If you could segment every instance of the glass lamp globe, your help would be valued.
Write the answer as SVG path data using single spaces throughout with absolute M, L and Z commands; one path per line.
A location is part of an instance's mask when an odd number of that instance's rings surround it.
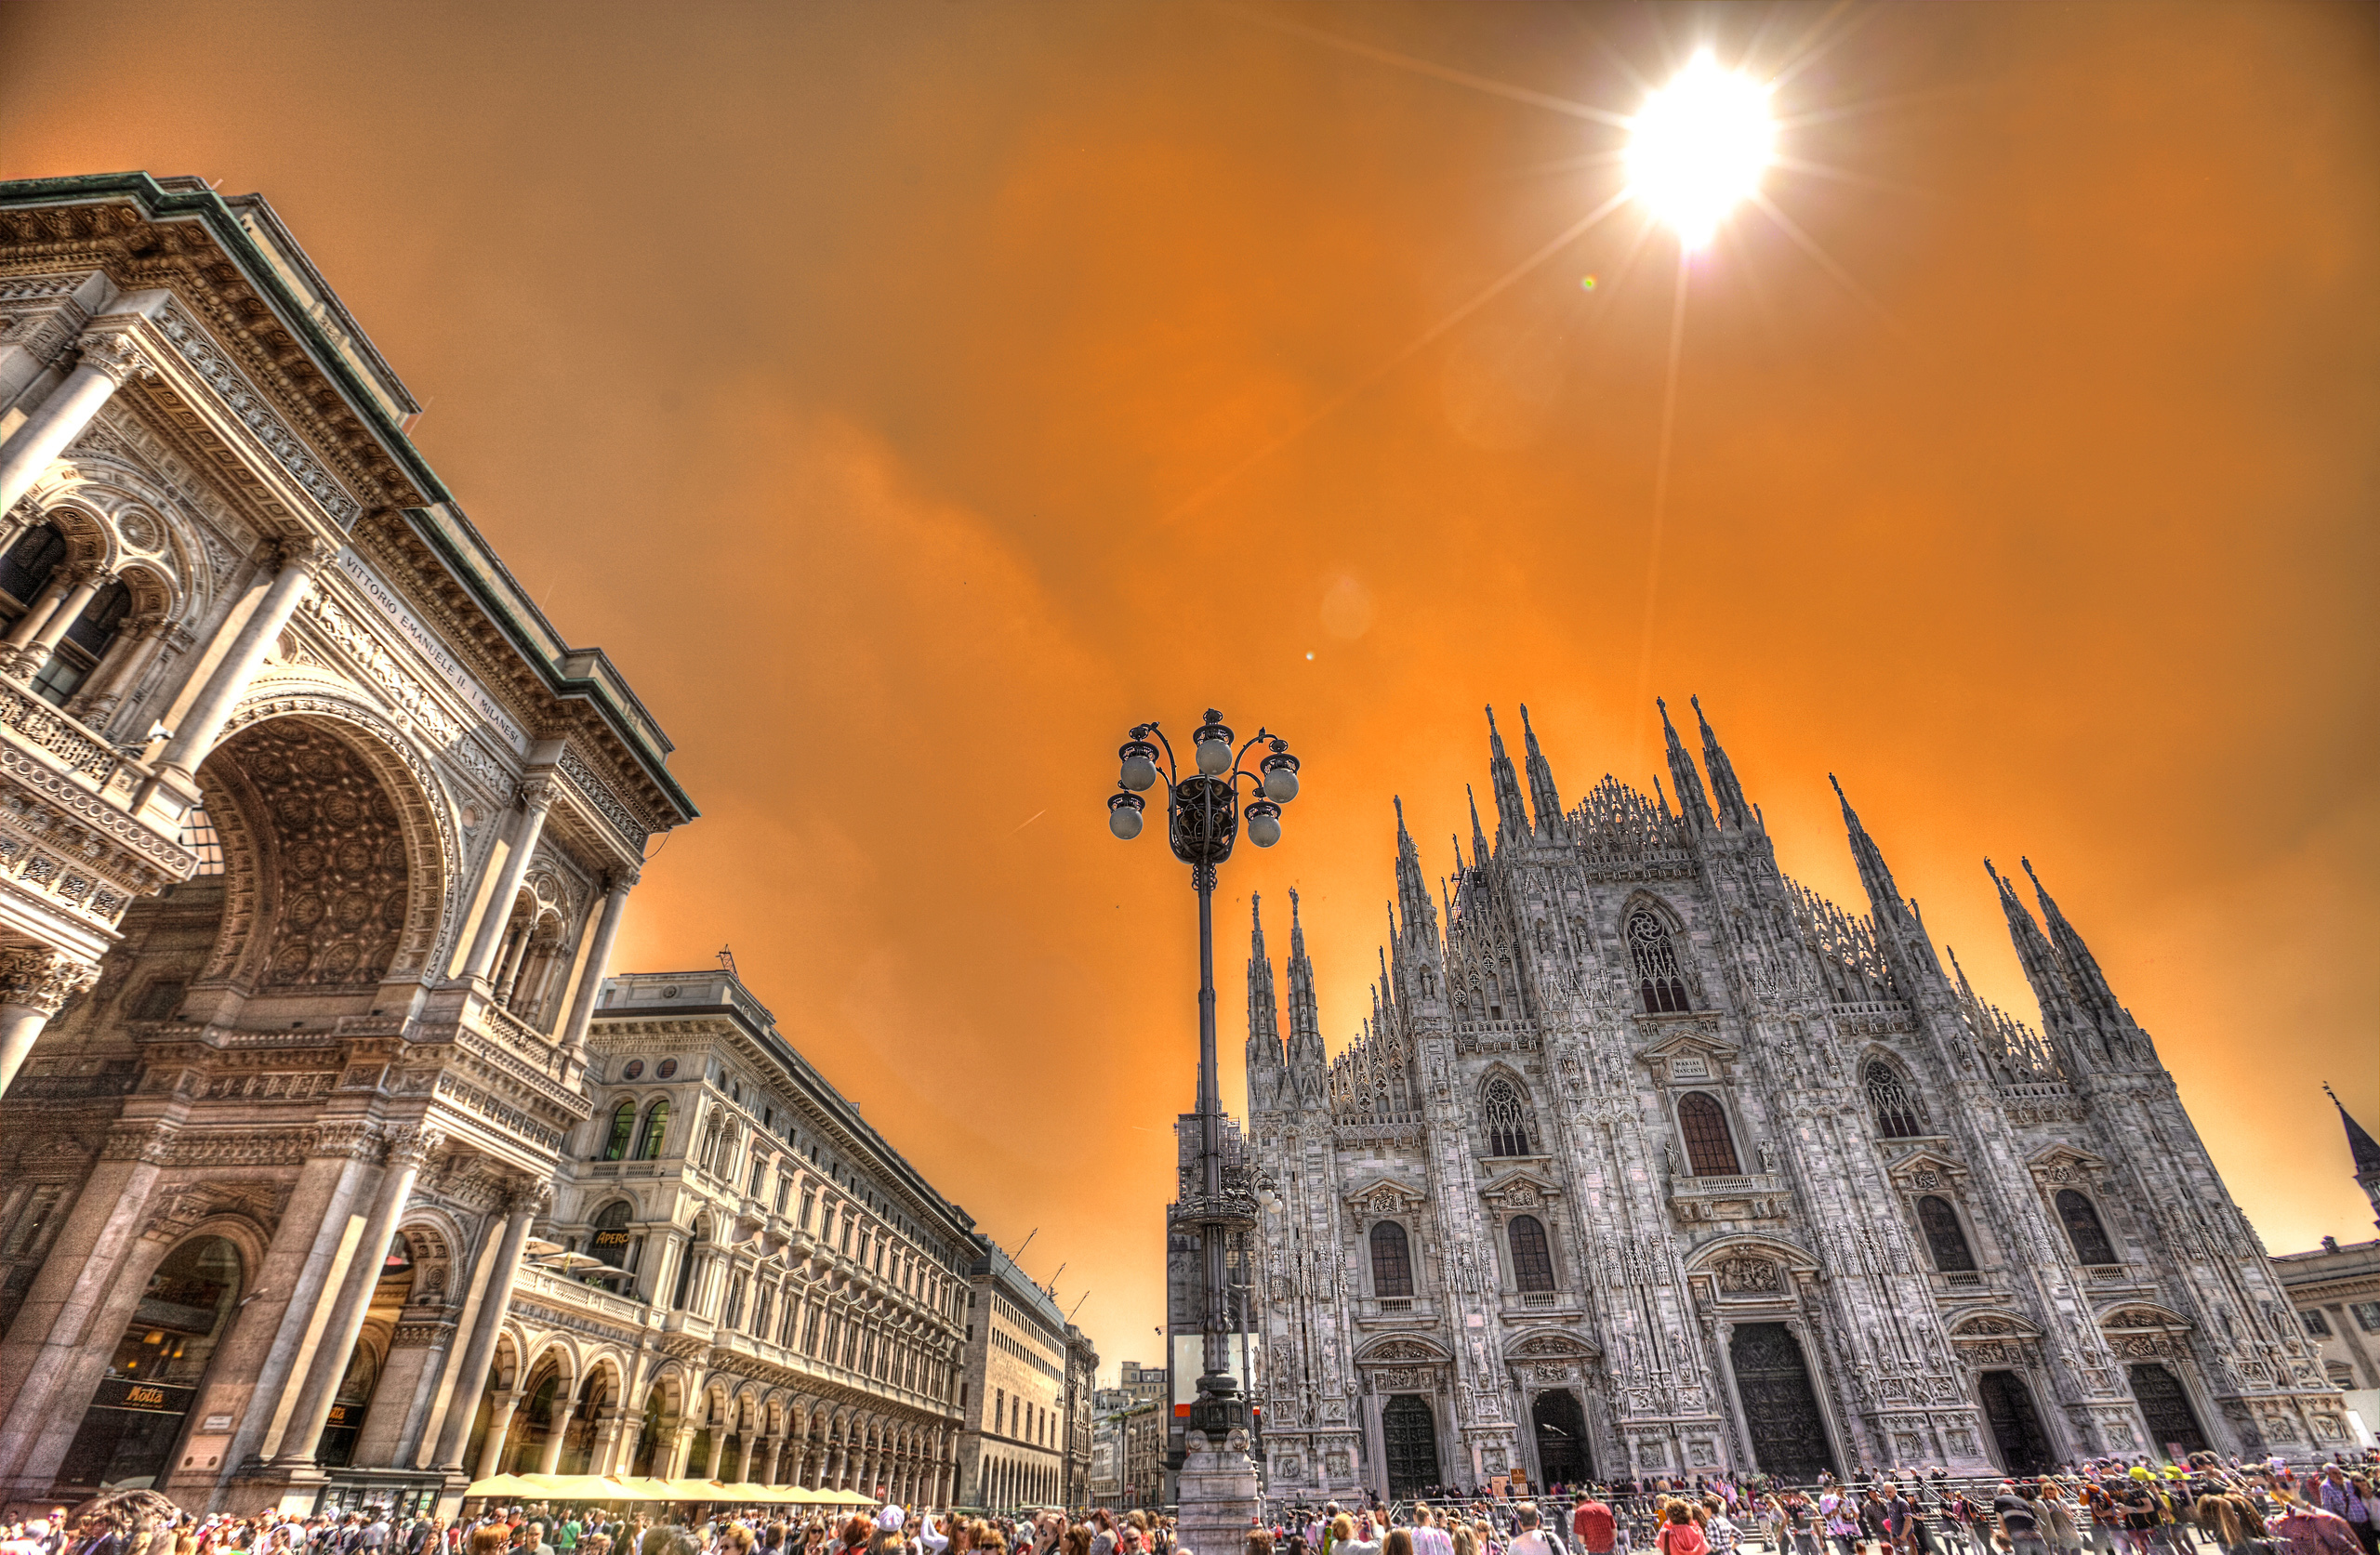
M 1247 808 L 1247 836 L 1254 845 L 1261 848 L 1271 848 L 1280 839 L 1281 830 L 1278 809 L 1269 802 L 1261 801 Z
M 1220 775 L 1230 768 L 1232 761 L 1232 751 L 1227 732 L 1222 739 L 1200 738 L 1197 745 L 1197 764 L 1201 774 L 1211 777 Z
M 1120 779 L 1126 789 L 1136 792 L 1143 792 L 1153 786 L 1158 775 L 1154 761 L 1146 755 L 1132 751 L 1123 758 Z
M 1120 840 L 1130 840 L 1140 835 L 1144 824 L 1143 803 L 1135 794 L 1120 793 L 1109 797 L 1111 834 Z
M 1288 764 L 1271 765 L 1264 776 L 1263 789 L 1266 797 L 1280 804 L 1294 799 L 1299 791 L 1299 781 L 1295 769 Z

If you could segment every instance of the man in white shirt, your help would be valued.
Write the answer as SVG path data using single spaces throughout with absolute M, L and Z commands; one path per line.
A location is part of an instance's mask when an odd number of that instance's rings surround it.
M 1507 1546 L 1507 1555 L 1567 1555 L 1560 1540 L 1541 1528 L 1539 1510 L 1534 1503 L 1523 1503 L 1515 1510 L 1516 1533 Z

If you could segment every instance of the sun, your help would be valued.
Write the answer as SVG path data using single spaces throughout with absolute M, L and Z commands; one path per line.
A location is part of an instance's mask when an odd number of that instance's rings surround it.
M 1769 111 L 1770 87 L 1739 72 L 1723 71 L 1711 50 L 1703 50 L 1667 86 L 1653 93 L 1633 120 L 1625 158 L 1629 195 L 1674 231 L 1687 250 L 1706 246 L 1729 209 L 1757 192 L 1762 173 L 1773 160 L 1777 128 Z

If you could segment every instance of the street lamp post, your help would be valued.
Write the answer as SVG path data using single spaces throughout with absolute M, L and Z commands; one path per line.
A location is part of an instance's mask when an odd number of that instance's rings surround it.
M 1190 866 L 1199 905 L 1200 1052 L 1197 1109 L 1200 1132 L 1199 1191 L 1177 1206 L 1177 1218 L 1198 1228 L 1205 1284 L 1201 1324 L 1203 1370 L 1188 1427 L 1220 1448 L 1230 1431 L 1249 1425 L 1248 1406 L 1230 1373 L 1225 1240 L 1230 1232 L 1252 1229 L 1256 1219 L 1254 1197 L 1243 1185 L 1225 1186 L 1221 1134 L 1213 955 L 1212 898 L 1219 865 L 1231 855 L 1242 817 L 1239 783 L 1248 781 L 1252 794 L 1244 808 L 1249 839 L 1258 847 L 1272 847 L 1280 837 L 1280 807 L 1298 795 L 1298 761 L 1283 740 L 1263 731 L 1234 751 L 1234 734 L 1212 708 L 1193 735 L 1194 773 L 1183 776 L 1170 744 L 1155 720 L 1134 727 L 1122 749 L 1118 790 L 1108 797 L 1111 832 L 1128 841 L 1143 830 L 1144 793 L 1162 782 L 1166 789 L 1170 843 L 1177 858 Z M 1268 750 L 1251 772 L 1242 764 L 1249 752 L 1261 745 Z

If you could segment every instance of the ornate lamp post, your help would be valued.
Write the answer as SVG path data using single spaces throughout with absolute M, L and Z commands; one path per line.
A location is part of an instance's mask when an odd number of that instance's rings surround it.
M 1199 904 L 1200 1053 L 1197 1108 L 1200 1131 L 1200 1176 L 1197 1195 L 1184 1195 L 1175 1218 L 1198 1226 L 1204 1276 L 1201 1375 L 1188 1426 L 1219 1449 L 1230 1430 L 1249 1426 L 1248 1407 L 1230 1374 L 1225 1239 L 1230 1232 L 1250 1230 L 1256 1221 L 1255 1197 L 1243 1184 L 1226 1185 L 1221 1138 L 1211 902 L 1219 865 L 1231 855 L 1242 817 L 1240 781 L 1251 785 L 1244 810 L 1250 841 L 1269 849 L 1280 837 L 1280 806 L 1297 797 L 1299 763 L 1283 740 L 1263 731 L 1234 751 L 1234 733 L 1212 708 L 1193 735 L 1194 773 L 1183 776 L 1170 745 L 1154 720 L 1133 728 L 1120 752 L 1119 790 L 1108 798 L 1111 832 L 1128 841 L 1143 830 L 1144 793 L 1162 782 L 1166 790 L 1170 841 L 1177 858 L 1190 865 Z M 1268 748 L 1252 772 L 1241 763 L 1261 744 Z

